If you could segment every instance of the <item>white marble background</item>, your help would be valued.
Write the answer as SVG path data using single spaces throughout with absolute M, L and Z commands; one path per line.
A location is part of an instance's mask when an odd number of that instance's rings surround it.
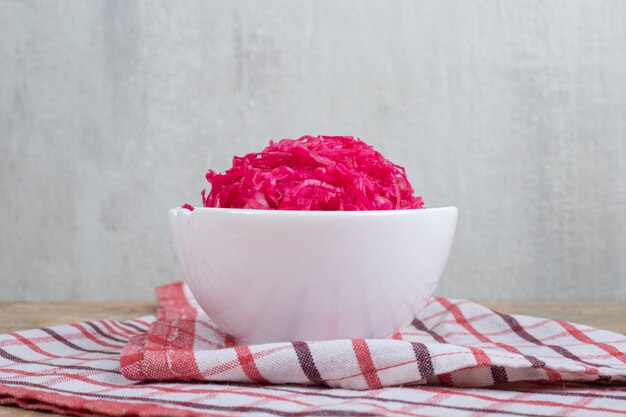
M 438 293 L 455 297 L 530 299 L 626 299 L 626 2 L 620 1 L 210 1 L 0 1 L 0 196 L 3 212 L 0 222 L 0 300 L 152 298 L 152 286 L 181 277 L 169 241 L 166 210 L 183 202 L 199 203 L 206 167 L 226 168 L 232 155 L 262 148 L 268 139 L 320 133 L 358 135 L 407 168 L 411 179 L 429 206 L 458 205 L 461 214 L 456 244 Z

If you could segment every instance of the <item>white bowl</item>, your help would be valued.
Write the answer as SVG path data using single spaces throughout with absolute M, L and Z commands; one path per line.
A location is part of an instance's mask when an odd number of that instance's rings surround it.
M 180 208 L 172 209 L 169 214 L 175 248 L 187 282 L 199 305 L 220 328 L 234 336 L 238 342 L 249 343 L 350 338 L 385 338 L 409 324 L 434 292 L 448 258 L 456 227 L 457 211 L 455 207 L 429 209 L 347 212 L 254 210 L 209 208 L 198 208 L 193 211 Z

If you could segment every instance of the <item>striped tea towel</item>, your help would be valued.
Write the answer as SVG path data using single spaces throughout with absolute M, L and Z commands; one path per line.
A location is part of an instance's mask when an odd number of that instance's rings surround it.
M 158 288 L 157 292 L 161 306 L 156 317 L 148 316 L 126 321 L 100 320 L 16 332 L 0 336 L 0 403 L 79 416 L 241 416 L 294 416 L 311 415 L 354 416 L 396 415 L 401 416 L 589 416 L 626 415 L 625 353 L 626 337 L 615 333 L 567 323 L 521 316 L 505 316 L 470 302 L 435 298 L 412 325 L 390 340 L 363 340 L 242 346 L 214 326 L 200 311 L 184 285 L 177 283 Z M 289 382 L 312 385 L 285 385 Z
M 121 354 L 121 366 L 124 377 L 133 380 L 194 380 L 286 384 L 312 384 L 353 389 L 373 389 L 410 384 L 474 387 L 486 387 L 509 382 L 528 381 L 626 382 L 626 337 L 615 333 L 558 321 L 522 316 L 505 315 L 468 301 L 433 298 L 410 326 L 386 340 L 341 340 L 250 345 L 238 344 L 234 338 L 220 330 L 201 310 L 186 286 L 181 283 L 158 288 L 157 294 L 161 307 L 158 318 L 147 333 L 133 337 Z

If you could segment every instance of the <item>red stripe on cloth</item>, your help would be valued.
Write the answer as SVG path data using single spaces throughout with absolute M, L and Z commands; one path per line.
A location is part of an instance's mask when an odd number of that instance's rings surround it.
M 144 347 L 150 354 L 161 358 L 160 362 L 168 367 L 162 369 L 162 379 L 174 379 L 181 378 L 186 380 L 203 378 L 198 366 L 193 348 L 195 339 L 195 319 L 197 312 L 191 305 L 184 291 L 183 282 L 172 285 L 167 285 L 156 288 L 156 292 L 160 305 L 171 304 L 182 309 L 175 319 L 170 322 L 159 331 L 154 331 L 162 323 L 158 321 L 153 324 L 147 334 L 148 338 Z M 140 359 L 135 355 L 134 360 Z
M 121 345 L 110 344 L 99 339 L 93 334 L 88 331 L 79 324 L 77 323 L 72 323 L 71 326 L 77 329 L 86 337 L 95 343 L 105 347 L 113 348 L 117 349 L 121 348 Z
M 524 328 L 513 316 L 493 311 L 494 313 L 501 317 L 511 328 L 517 335 L 533 344 L 540 346 L 544 346 L 551 349 L 560 355 L 574 361 L 582 363 L 586 368 L 586 373 L 591 374 L 597 374 L 599 371 L 595 368 L 591 368 L 588 366 L 598 366 L 602 367 L 604 365 L 588 362 L 575 355 L 561 345 L 554 345 L 548 344 L 532 335 L 527 331 L 528 327 Z
M 283 401 L 289 403 L 307 406 L 311 405 L 310 403 L 291 398 L 260 392 L 255 392 L 252 390 L 243 390 L 242 387 L 236 387 L 232 389 L 225 388 L 221 389 L 212 388 L 198 389 L 185 389 L 183 393 L 190 394 L 228 394 L 239 395 L 273 401 Z M 131 391 L 145 391 L 147 385 L 131 385 L 129 386 L 113 384 L 97 380 L 84 375 L 73 373 L 60 373 L 58 372 L 54 375 L 62 377 L 66 380 L 76 380 L 88 384 L 103 387 L 110 391 L 118 388 Z M 163 386 L 156 384 L 150 384 L 150 389 L 168 394 L 174 394 L 182 392 L 179 388 L 173 387 Z M 24 376 L 40 377 L 41 373 L 8 369 L 4 370 L 0 368 L 0 374 L 1 372 Z M 135 394 L 131 394 L 140 399 L 141 395 Z
M 555 381 L 561 381 L 561 374 L 554 370 L 545 367 L 545 362 L 542 361 L 531 355 L 526 355 L 516 348 L 510 345 L 500 342 L 495 342 L 485 335 L 477 331 L 465 317 L 457 306 L 444 299 L 438 299 L 438 301 L 448 309 L 459 323 L 482 342 L 487 343 L 492 343 L 501 348 L 513 353 L 524 356 L 530 363 L 533 368 L 543 368 L 550 380 Z M 492 369 L 492 375 L 494 378 L 494 382 L 498 383 L 507 382 L 508 379 L 504 368 L 500 369 Z M 499 314 L 492 311 L 490 314 L 499 316 Z M 511 327 L 509 323 L 505 321 Z
M 234 348 L 236 352 L 239 363 L 242 369 L 246 375 L 252 382 L 263 383 L 269 383 L 269 381 L 261 374 L 256 365 L 254 356 L 247 345 L 241 345 Z
M 16 387 L 3 387 L 2 391 L 8 393 L 13 398 L 3 399 L 0 404 L 15 404 L 23 408 L 39 410 L 46 410 L 70 415 L 85 416 L 103 415 L 152 416 L 166 415 L 176 417 L 190 417 L 190 412 L 186 409 L 164 406 L 160 404 L 132 402 L 125 400 L 97 399 L 80 397 L 72 394 L 68 395 L 54 392 Z M 203 415 L 214 417 L 227 417 L 232 414 L 224 414 L 208 413 L 204 410 Z
M 104 387 L 108 389 L 127 388 L 116 384 L 100 381 L 78 373 L 64 372 L 55 372 L 53 376 L 62 378 L 66 381 L 72 380 L 82 382 L 86 384 Z M 41 377 L 41 373 L 17 369 L 4 368 L 0 368 L 0 374 L 10 374 L 28 377 Z M 22 379 L 22 381 L 30 381 L 27 379 Z M 7 381 L 0 381 L 0 384 L 4 382 L 9 382 Z
M 458 307 L 445 298 L 435 297 L 436 300 L 452 314 L 456 322 L 462 326 L 471 334 L 477 339 L 482 342 L 486 343 L 490 343 L 489 339 L 479 332 L 471 325 Z
M 221 374 L 229 370 L 236 368 L 241 367 L 241 365 L 237 357 L 233 360 L 224 361 L 208 369 L 203 369 L 202 374 L 205 380 L 210 380 L 217 375 Z M 284 344 L 280 345 L 275 345 L 274 347 L 259 351 L 254 352 L 253 354 L 255 361 L 261 358 L 273 355 L 275 353 L 287 350 L 293 350 L 293 346 L 290 344 Z
M 615 347 L 604 343 L 598 342 L 592 339 L 585 334 L 579 329 L 570 323 L 561 321 L 557 321 L 568 333 L 578 340 L 582 342 L 591 344 L 605 351 L 615 358 L 619 360 L 624 363 L 626 363 L 626 353 L 619 350 Z
M 378 376 L 377 371 L 372 358 L 371 353 L 366 341 L 363 339 L 355 339 L 351 341 L 359 367 L 366 381 L 369 388 L 372 389 L 381 388 L 382 385 Z
M 508 386 L 507 391 L 516 392 L 522 392 L 540 395 L 542 395 L 572 397 L 586 397 L 600 399 L 611 399 L 615 400 L 626 401 L 626 396 L 605 394 L 607 392 L 612 392 L 611 387 L 607 386 L 602 386 L 600 390 L 594 387 L 583 389 L 581 392 L 580 387 L 575 391 L 572 390 L 568 392 L 563 390 L 570 388 L 567 383 L 562 383 L 553 390 L 547 388 L 550 387 L 542 387 L 543 389 L 518 388 L 514 389 Z M 534 382 L 527 382 L 528 386 Z M 541 382 L 547 382 L 546 380 Z
M 185 380 L 194 379 L 202 379 L 202 375 L 197 364 L 195 354 L 193 349 L 195 337 L 195 320 L 176 320 L 166 327 L 163 334 L 149 332 L 146 347 L 147 353 L 160 357 L 160 361 L 167 366 L 162 375 L 163 379 L 175 379 L 180 378 Z M 161 339 L 163 336 L 165 340 Z
M 56 340 L 61 343 L 75 350 L 83 352 L 92 353 L 96 353 L 108 355 L 116 355 L 120 353 L 117 349 L 101 350 L 90 349 L 84 348 L 75 344 L 69 340 L 69 338 L 62 336 L 50 328 L 42 328 L 38 329 L 52 336 Z
M 148 338 L 146 334 L 139 334 L 141 335 L 136 335 L 131 338 L 120 354 L 120 369 L 125 378 L 132 380 L 144 380 L 149 378 L 143 365 L 143 362 L 145 358 L 145 345 Z
M 60 358 L 63 356 L 59 356 L 48 352 L 42 349 L 34 343 L 28 339 L 18 333 L 11 333 L 11 337 L 12 336 L 16 338 L 27 346 L 32 350 L 42 355 L 47 356 L 53 358 Z
M 484 335 L 475 329 L 463 314 L 458 306 L 443 298 L 435 297 L 436 300 L 449 311 L 451 312 L 456 322 L 462 326 L 476 338 L 483 343 L 493 343 Z M 491 366 L 491 372 L 492 378 L 495 384 L 500 384 L 508 382 L 508 378 L 505 367 L 500 366 Z M 491 360 L 487 354 L 481 349 L 470 347 L 470 349 L 476 361 L 477 365 L 482 366 L 487 366 L 491 365 Z
M 121 400 L 126 404 L 135 404 L 141 408 L 132 408 L 128 413 L 120 412 L 120 407 L 104 408 L 96 408 L 101 412 L 97 415 L 157 416 L 178 415 L 162 411 L 169 409 L 163 405 L 173 405 L 177 406 L 176 410 L 185 410 L 184 416 L 233 416 L 243 412 L 250 413 L 254 415 L 265 414 L 275 415 L 281 417 L 302 415 L 302 412 L 287 412 L 270 408 L 261 408 L 253 405 L 259 401 L 239 405 L 219 404 L 203 402 L 196 399 L 176 399 L 171 397 L 159 398 L 149 394 L 132 396 L 121 394 L 105 394 L 106 391 L 90 392 L 84 392 L 75 397 L 75 391 L 39 384 L 20 381 L 12 381 L 5 384 L 0 383 L 0 404 L 6 404 L 15 403 L 15 396 L 11 398 L 3 397 L 3 392 L 7 391 L 11 396 L 13 388 L 19 390 L 24 389 L 33 395 L 31 403 L 36 405 L 35 401 L 40 401 L 50 393 L 77 401 L 78 405 L 67 408 L 70 415 L 81 415 L 73 411 L 85 411 L 79 406 L 83 404 L 87 405 L 86 409 L 91 410 L 89 405 L 101 403 L 114 403 Z M 361 413 L 342 410 L 329 410 L 328 415 L 347 416 L 355 417 L 360 416 L 374 416 L 370 413 Z M 290 402 L 309 407 L 309 403 L 299 402 L 283 397 L 274 396 L 276 400 Z M 228 412 L 228 414 L 221 414 L 207 413 L 207 410 Z M 158 411 L 151 410 L 152 405 L 163 407 Z M 236 395 L 239 391 L 233 390 L 228 393 Z M 84 414 L 93 416 L 94 412 Z M 21 387 L 34 387 L 34 389 Z M 175 390 L 171 392 L 181 392 Z
M 126 339 L 125 342 L 129 337 L 127 329 L 126 332 L 121 332 L 120 330 L 116 330 L 113 326 L 114 325 L 109 323 L 105 320 L 98 320 L 97 323 L 99 323 L 103 325 L 108 331 L 114 334 L 121 336 Z
M 29 360 L 18 357 L 9 353 L 0 347 L 0 357 L 9 361 L 15 362 L 15 364 L 30 364 L 39 365 L 47 367 L 47 370 L 57 370 L 62 369 L 95 371 L 101 373 L 121 374 L 115 370 L 104 369 L 99 367 L 95 367 L 82 364 L 96 360 L 94 359 L 83 359 L 77 363 L 69 365 L 61 365 L 57 363 L 49 363 L 50 359 L 44 359 L 40 361 Z M 67 359 L 80 360 L 79 358 L 73 357 L 64 357 Z M 0 366 L 0 372 L 3 372 L 6 368 Z
M 375 409 L 377 413 L 381 416 L 390 415 L 404 415 L 414 417 L 432 417 L 425 414 L 418 414 L 400 409 L 394 409 L 387 407 L 374 403 L 370 403 L 369 406 Z M 303 413 L 305 416 L 309 412 Z
M 234 347 L 236 343 L 236 341 L 234 337 L 233 336 L 229 334 L 225 334 L 224 341 L 226 347 Z
M 458 306 L 443 298 L 436 297 L 436 300 L 452 313 L 456 321 L 480 341 L 484 343 L 490 343 L 510 352 L 524 356 L 531 364 L 534 368 L 541 368 L 545 367 L 545 363 L 532 356 L 526 355 L 521 352 L 516 348 L 507 344 L 500 342 L 495 342 L 474 328 L 459 309 Z M 475 348 L 470 348 L 476 360 L 478 365 L 488 365 L 491 363 L 490 359 L 483 350 Z M 492 375 L 495 383 L 502 383 L 508 381 L 506 370 L 502 367 L 491 368 Z M 561 380 L 560 373 L 546 368 L 547 373 L 551 380 Z
M 185 285 L 181 282 L 165 285 L 156 288 L 156 294 L 160 307 L 157 311 L 157 317 L 160 319 L 192 319 L 198 316 L 198 311 L 191 303 L 185 292 Z
M 606 408 L 579 406 L 572 404 L 568 397 L 568 402 L 560 402 L 552 400 L 515 399 L 511 398 L 500 398 L 494 395 L 478 394 L 472 390 L 443 388 L 435 387 L 421 386 L 418 388 L 435 393 L 446 393 L 452 396 L 456 396 L 469 397 L 498 403 L 519 404 L 540 406 L 549 407 L 569 408 L 581 410 L 596 411 L 626 415 L 626 410 L 620 411 Z M 552 391 L 547 394 L 557 397 L 561 395 L 558 391 Z M 517 392 L 532 393 L 525 391 L 512 391 Z M 494 390 L 495 393 L 499 392 Z
M 128 404 L 136 404 L 144 407 L 140 410 L 132 410 L 128 413 L 120 412 L 120 408 L 98 408 L 101 413 L 86 413 L 85 415 L 94 416 L 94 415 L 158 417 L 172 415 L 177 416 L 178 414 L 163 411 L 165 405 L 172 405 L 177 406 L 176 410 L 184 410 L 187 417 L 202 416 L 221 416 L 230 417 L 244 415 L 274 415 L 280 417 L 297 417 L 309 414 L 331 416 L 359 417 L 376 416 L 381 414 L 362 410 L 356 411 L 341 409 L 335 409 L 325 406 L 322 413 L 309 413 L 308 409 L 297 411 L 289 411 L 268 407 L 262 408 L 254 405 L 259 402 L 231 405 L 227 403 L 222 405 L 211 401 L 207 402 L 197 399 L 178 400 L 167 398 L 154 398 L 150 395 L 144 396 L 109 395 L 98 392 L 87 392 L 77 399 L 86 403 L 88 410 L 90 405 L 105 402 L 123 401 Z M 38 388 L 33 391 L 39 397 L 40 392 L 46 393 L 50 392 L 64 396 L 68 394 L 73 395 L 73 391 L 52 387 L 47 387 L 40 384 L 26 383 L 22 385 Z M 12 398 L 7 398 L 2 396 L 4 385 L 0 383 L 0 404 L 7 403 L 13 403 Z M 151 410 L 150 405 L 155 405 L 164 407 L 158 411 Z M 223 411 L 229 414 L 220 414 L 208 413 L 207 410 L 216 411 Z M 69 408 L 69 415 L 84 415 L 74 412 L 74 408 Z M 315 407 L 309 405 L 309 409 Z M 83 410 L 77 407 L 79 411 Z
M 100 336 L 106 339 L 107 339 L 123 344 L 127 343 L 127 338 L 123 339 L 113 336 L 105 331 L 102 330 L 96 323 L 88 321 L 81 323 L 89 327 L 93 330 Z
M 476 348 L 472 347 L 469 347 L 470 350 L 476 361 L 477 365 L 482 366 L 487 366 L 491 364 L 491 361 L 487 354 L 481 349 Z
M 271 386 L 266 389 L 273 391 L 296 393 L 301 393 L 306 397 L 312 396 L 346 401 L 353 400 L 379 401 L 389 403 L 405 404 L 410 407 L 426 407 L 431 405 L 435 408 L 440 408 L 473 412 L 483 412 L 489 410 L 490 403 L 485 404 L 481 407 L 471 407 L 472 402 L 461 399 L 465 397 L 472 397 L 486 402 L 493 396 L 492 403 L 508 403 L 512 406 L 496 414 L 523 416 L 553 416 L 552 410 L 546 413 L 534 414 L 526 407 L 521 409 L 513 406 L 517 403 L 526 405 L 540 405 L 538 404 L 526 404 L 531 401 L 543 402 L 540 399 L 536 400 L 520 398 L 514 399 L 516 391 L 484 389 L 450 388 L 436 387 L 424 385 L 409 385 L 402 388 L 405 390 L 424 391 L 439 395 L 443 395 L 451 400 L 448 405 L 439 402 L 434 403 L 429 399 L 425 401 L 421 399 L 412 399 L 410 394 L 401 398 L 385 397 L 386 388 L 373 395 L 358 395 L 352 394 L 346 395 L 346 391 L 340 391 L 320 389 L 308 392 L 296 391 L 296 389 L 279 386 Z M 564 403 L 553 400 L 555 407 L 566 406 L 576 399 L 576 394 L 571 392 L 564 394 L 572 397 L 563 399 Z M 565 387 L 561 384 L 561 390 L 542 392 L 540 393 L 556 397 L 564 395 L 562 391 Z M 618 410 L 600 407 L 593 407 L 598 410 L 618 414 L 626 414 L 626 410 Z M 447 415 L 440 410 L 434 415 Z M 466 417 L 475 414 L 458 414 Z M 605 390 L 611 387 L 603 387 L 600 389 Z M 428 411 L 433 412 L 430 408 Z
M 135 335 L 137 333 L 132 331 L 127 328 L 123 327 L 118 321 L 114 320 L 109 320 L 110 324 L 125 333 L 127 336 L 128 337 Z
M 514 353 L 520 354 L 527 358 L 534 368 L 543 368 L 550 381 L 561 381 L 562 379 L 561 373 L 553 369 L 546 367 L 544 362 L 533 356 L 524 354 L 515 347 L 502 343 L 498 343 L 498 346 L 502 347 Z M 512 320 L 497 312 L 492 310 L 493 313 L 503 319 L 504 322 L 509 326 L 512 331 L 524 340 L 530 340 L 525 336 L 529 334 L 524 330 L 519 328 L 519 323 L 513 319 Z M 517 328 L 514 324 L 517 323 Z
M 218 336 L 222 338 L 226 347 L 234 347 L 235 343 L 235 339 L 232 335 L 228 334 L 217 327 L 210 323 L 205 320 L 197 320 L 199 325 L 210 330 Z
M 449 372 L 447 373 L 440 374 L 437 376 L 439 383 L 443 386 L 453 386 L 452 376 Z
M 147 329 L 136 328 L 138 327 L 129 322 L 133 321 L 142 325 L 146 327 L 150 327 L 150 323 L 138 318 L 136 319 L 130 320 L 126 322 L 119 322 L 121 323 L 129 326 L 133 326 L 135 328 L 140 331 L 144 331 Z

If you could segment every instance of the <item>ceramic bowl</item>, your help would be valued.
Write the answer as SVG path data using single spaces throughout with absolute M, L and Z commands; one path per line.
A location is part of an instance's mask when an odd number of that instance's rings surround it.
M 457 209 L 453 207 L 427 209 L 348 212 L 250 210 L 240 209 L 198 208 L 193 211 L 181 208 L 172 209 L 169 215 L 174 244 L 187 283 L 200 306 L 219 327 L 236 338 L 238 343 L 254 343 L 352 338 L 385 338 L 408 325 L 433 294 L 446 264 L 453 241 L 457 219 Z

